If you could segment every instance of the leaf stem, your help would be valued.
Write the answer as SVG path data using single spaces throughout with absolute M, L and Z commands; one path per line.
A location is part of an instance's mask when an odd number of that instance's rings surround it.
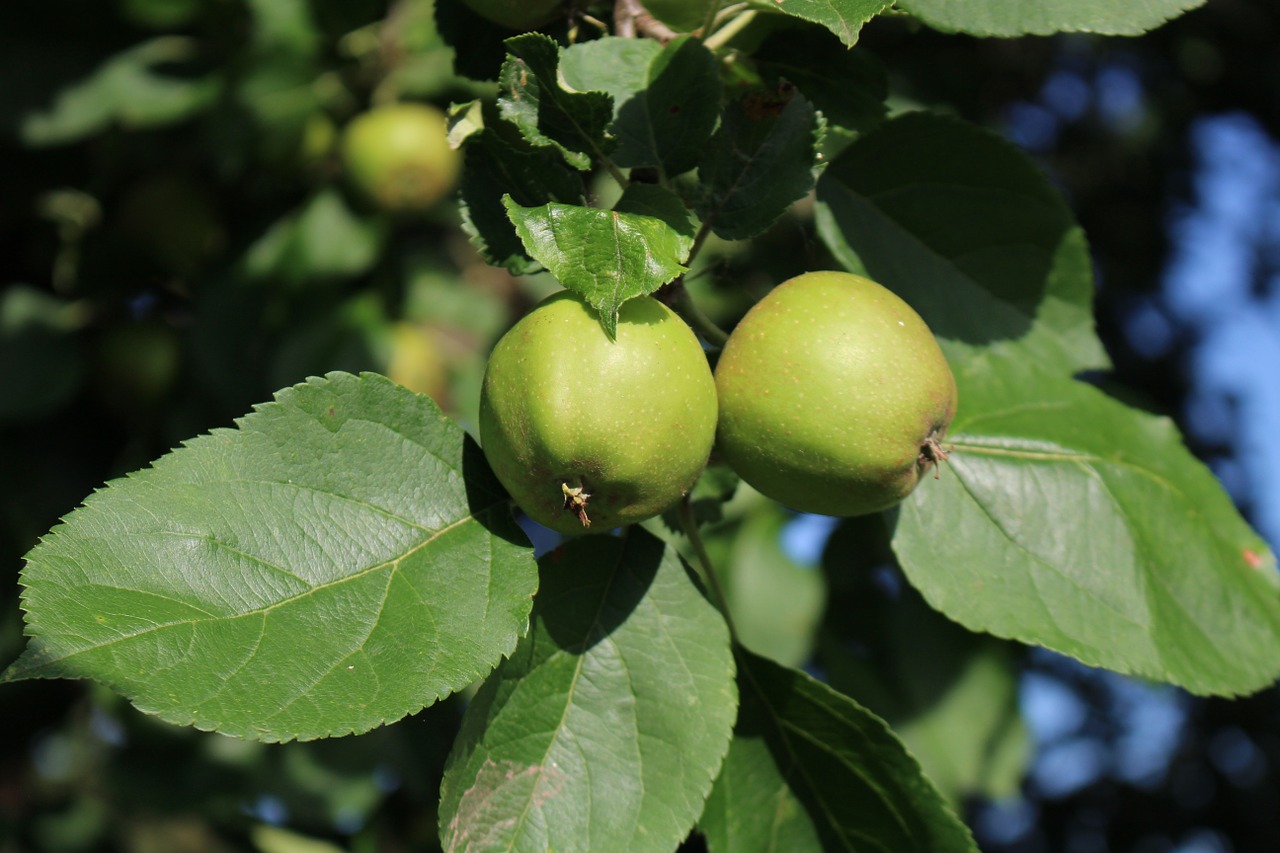
M 601 162 L 620 188 L 625 191 L 630 185 L 630 181 L 613 162 L 610 158 L 606 156 L 597 148 L 596 150 Z
M 704 39 L 704 45 L 710 50 L 715 51 L 726 44 L 752 21 L 756 15 L 755 10 L 749 10 L 732 19 L 713 34 Z
M 676 281 L 664 295 L 669 306 L 709 345 L 717 350 L 723 349 L 730 336 L 713 321 L 698 307 L 682 281 Z
M 717 17 L 723 4 L 723 0 L 713 0 L 707 5 L 706 16 L 698 32 L 699 32 L 704 40 L 711 32 Z
M 680 504 L 679 515 L 682 527 L 698 560 L 702 574 L 725 621 L 729 631 L 731 641 L 737 644 L 737 635 L 730 611 L 727 596 L 707 552 L 699 531 L 697 522 L 694 516 L 691 501 L 686 493 Z

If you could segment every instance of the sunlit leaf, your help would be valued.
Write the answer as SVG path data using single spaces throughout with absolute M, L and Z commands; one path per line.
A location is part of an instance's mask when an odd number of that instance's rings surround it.
M 968 832 L 885 723 L 849 699 L 807 675 L 741 650 L 737 655 L 741 705 L 732 745 L 700 823 L 712 853 L 800 853 L 830 850 L 872 850 L 899 853 L 947 853 L 977 850 Z
M 441 836 L 446 850 L 519 849 L 665 851 L 674 849 L 696 822 L 728 745 L 737 703 L 727 628 L 674 551 L 649 534 L 634 528 L 622 539 L 600 536 L 578 539 L 541 559 L 542 582 L 531 630 L 511 656 L 484 685 L 469 708 L 444 780 L 441 801 Z
M 485 259 L 518 275 L 537 271 L 541 265 L 528 255 L 507 213 L 503 199 L 508 196 L 521 205 L 535 207 L 551 202 L 574 204 L 583 201 L 585 191 L 580 174 L 569 166 L 557 149 L 534 146 L 523 137 L 516 126 L 501 118 L 492 105 L 473 102 L 456 109 L 450 116 L 450 136 L 452 143 L 462 145 L 464 163 L 460 189 L 464 227 Z
M 753 0 L 753 4 L 770 10 L 787 14 L 822 25 L 838 36 L 845 45 L 852 47 L 857 41 L 862 26 L 893 4 L 894 0 Z
M 1057 32 L 1088 32 L 1112 35 L 1140 35 L 1191 9 L 1201 6 L 1206 0 L 1145 0 L 1141 3 L 1119 3 L 1108 0 L 1033 0 L 1010 3 L 1005 0 L 899 0 L 898 5 L 931 26 L 942 30 L 968 33 L 983 36 L 1014 36 L 1026 34 L 1048 35 Z
M 1004 347 L 1064 375 L 1109 364 L 1095 332 L 1092 311 L 1094 283 L 1087 244 L 1063 198 L 1027 156 L 996 135 L 951 118 L 915 112 L 892 120 L 858 138 L 824 173 L 818 184 L 818 226 L 824 241 L 847 270 L 864 274 L 893 290 L 922 315 L 954 361 L 992 347 Z
M 609 337 L 615 336 L 619 308 L 628 299 L 651 293 L 686 270 L 680 262 L 687 249 L 687 240 L 663 220 L 650 216 L 553 203 L 534 208 L 525 208 L 508 199 L 505 206 L 528 254 L 541 263 L 566 287 L 582 295 L 598 311 Z
M 168 721 L 271 742 L 362 732 L 416 711 L 487 673 L 526 630 L 536 569 L 502 491 L 474 443 L 430 401 L 374 375 L 333 374 L 281 392 L 232 428 L 196 438 L 144 470 L 110 483 L 73 512 L 31 552 L 22 575 L 29 641 L 26 652 L 0 678 L 6 681 L 46 677 L 95 678 L 128 697 L 138 708 Z
M 955 448 L 939 479 L 923 483 L 901 507 L 893 546 L 910 580 L 933 606 L 971 629 L 1048 647 L 1096 666 L 1176 684 L 1196 693 L 1233 695 L 1256 691 L 1272 683 L 1280 672 L 1280 600 L 1271 552 L 1243 521 L 1212 474 L 1186 450 L 1172 422 L 1129 408 L 1084 383 L 1051 376 L 1023 360 L 977 359 L 958 373 L 961 409 L 947 440 Z

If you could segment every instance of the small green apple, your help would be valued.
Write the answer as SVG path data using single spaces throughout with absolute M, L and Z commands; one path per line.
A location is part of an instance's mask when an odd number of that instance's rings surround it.
M 438 402 L 444 399 L 448 386 L 448 372 L 446 362 L 429 328 L 402 320 L 390 325 L 387 336 L 390 350 L 386 354 L 386 375 L 394 382 L 414 391 L 431 397 Z
M 341 142 L 341 158 L 348 182 L 357 193 L 383 210 L 397 214 L 421 212 L 430 208 L 453 190 L 461 168 L 460 154 L 448 145 L 445 114 L 430 104 L 404 102 L 376 107 L 354 118 L 345 128 Z
M 563 0 L 463 0 L 464 4 L 477 14 L 499 25 L 512 30 L 523 31 L 534 29 L 548 23 L 560 14 Z
M 931 466 L 945 457 L 941 442 L 957 408 L 957 392 L 954 376 L 932 333 L 914 310 L 889 290 L 863 277 L 841 272 L 808 272 L 778 286 L 755 305 L 733 331 L 716 368 L 720 408 L 717 447 L 728 465 L 757 490 L 794 510 L 839 516 L 855 516 L 886 509 L 908 496 Z
M 479 423 L 480 439 L 490 465 L 519 506 L 535 521 L 564 533 L 600 532 L 656 516 L 680 500 L 704 469 L 714 438 L 717 409 L 715 385 L 704 351 L 687 325 L 668 308 L 650 297 L 633 298 L 621 306 L 615 341 L 608 338 L 594 310 L 579 296 L 565 290 L 544 300 L 502 337 L 491 354 L 483 381 Z

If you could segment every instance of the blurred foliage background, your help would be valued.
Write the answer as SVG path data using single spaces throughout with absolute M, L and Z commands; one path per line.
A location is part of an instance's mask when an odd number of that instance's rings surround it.
M 338 150 L 344 127 L 368 108 L 404 100 L 444 106 L 486 94 L 492 85 L 455 76 L 455 51 L 438 32 L 433 0 L 13 0 L 0 6 L 0 583 L 0 659 L 11 661 L 23 646 L 18 577 L 24 552 L 91 491 L 206 430 L 227 425 L 279 388 L 329 370 L 375 370 L 431 396 L 471 430 L 485 355 L 504 328 L 556 284 L 544 276 L 516 278 L 479 261 L 449 200 L 411 217 L 377 211 L 347 188 Z M 796 632 L 753 639 L 781 659 L 801 664 L 828 643 L 859 644 L 874 666 L 822 674 L 892 721 L 991 851 L 1270 850 L 1280 832 L 1280 708 L 1274 691 L 1233 704 L 1132 687 L 1053 657 L 963 634 L 903 589 L 888 555 L 858 523 L 821 524 L 748 499 L 729 502 L 708 546 L 726 569 L 735 610 L 770 614 L 786 600 L 788 623 L 814 628 L 818 648 L 796 642 Z M 1156 305 L 1176 244 L 1169 217 L 1196 201 L 1195 129 L 1206 116 L 1249 115 L 1266 138 L 1280 136 L 1280 10 L 1268 0 L 1210 0 L 1206 6 L 1141 39 L 1072 36 L 994 41 L 934 33 L 892 16 L 871 22 L 860 44 L 888 68 L 894 109 L 924 105 L 953 112 L 1010 135 L 1039 159 L 1079 213 L 1095 252 L 1100 277 L 1099 318 L 1122 384 L 1185 424 L 1199 454 L 1219 461 L 1248 456 L 1233 432 L 1199 433 L 1187 404 L 1197 328 L 1166 317 L 1161 347 L 1139 320 Z M 437 785 L 462 707 L 458 698 L 359 738 L 270 747 L 158 724 L 92 683 L 7 684 L 0 692 L 0 851 L 396 851 L 434 848 Z M 776 281 L 827 262 L 803 204 L 753 245 L 708 244 L 690 284 L 703 307 L 728 324 Z M 941 704 L 921 663 L 965 665 L 962 690 Z M 1135 754 L 1133 730 L 1169 711 L 1178 724 Z M 493 39 L 461 52 L 468 67 L 491 67 Z M 1248 512 L 1268 497 L 1241 479 L 1232 492 Z M 1079 784 L 1047 786 L 1051 759 L 1067 763 Z M 706 481 L 698 494 L 716 508 L 723 484 Z

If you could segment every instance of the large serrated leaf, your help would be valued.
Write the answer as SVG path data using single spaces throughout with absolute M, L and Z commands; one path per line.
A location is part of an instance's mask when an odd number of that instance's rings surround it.
M 460 189 L 464 227 L 486 261 L 518 275 L 537 271 L 541 266 L 528 256 L 506 212 L 502 198 L 509 196 L 522 205 L 535 207 L 550 202 L 571 204 L 583 201 L 585 190 L 580 173 L 569 167 L 557 149 L 536 147 L 525 140 L 516 127 L 499 116 L 496 107 L 488 103 L 472 102 L 455 108 L 450 115 L 450 140 L 462 146 L 464 161 Z
M 941 30 L 968 33 L 981 36 L 1049 35 L 1058 32 L 1089 32 L 1111 35 L 1139 35 L 1204 4 L 1205 0 L 1146 0 L 1140 3 L 1118 3 L 1113 0 L 1021 0 L 1013 4 L 1005 0 L 897 0 L 900 7 L 931 26 Z
M 688 240 L 663 219 L 647 215 L 553 203 L 534 208 L 525 208 L 508 199 L 505 203 L 512 222 L 528 254 L 541 263 L 567 288 L 581 294 L 597 311 L 610 338 L 615 337 L 619 307 L 629 299 L 651 293 L 687 270 L 680 262 L 688 250 Z
M 505 41 L 509 55 L 500 75 L 499 83 L 503 92 L 498 102 L 501 115 L 519 127 L 526 140 L 534 146 L 557 148 L 569 164 L 580 170 L 586 170 L 613 147 L 615 140 L 606 133 L 613 116 L 612 98 L 601 91 L 571 92 L 561 85 L 559 74 L 560 48 L 555 41 L 541 34 L 529 33 Z
M 231 428 L 204 435 L 129 477 L 113 481 L 74 511 L 32 551 L 22 577 L 30 640 L 27 650 L 2 676 L 5 681 L 42 677 L 95 678 L 130 698 L 140 709 L 171 722 L 272 742 L 361 732 L 412 713 L 487 673 L 525 630 L 536 580 L 535 565 L 509 510 L 507 499 L 474 443 L 430 401 L 375 375 L 332 374 L 285 390 Z
M 856 140 L 824 173 L 818 184 L 818 227 L 824 241 L 846 269 L 864 274 L 897 292 L 922 315 L 951 357 L 961 359 L 994 345 L 1016 348 L 1023 356 L 1064 375 L 1109 364 L 1094 330 L 1092 265 L 1085 240 L 1064 200 L 1027 156 L 995 135 L 958 120 L 914 112 L 888 122 Z
M 681 37 L 660 48 L 651 40 L 607 38 L 574 46 L 566 52 L 561 68 L 567 82 L 577 90 L 603 90 L 612 96 L 615 116 L 613 131 L 619 143 L 612 157 L 619 167 L 660 167 L 666 175 L 677 175 L 695 167 L 718 121 L 721 85 L 715 56 L 697 39 Z
M 834 33 L 845 45 L 852 47 L 856 42 L 862 26 L 893 4 L 895 0 L 751 0 L 752 4 L 775 12 L 779 12 L 819 24 Z
M 737 653 L 741 706 L 732 745 L 700 823 L 712 853 L 819 853 L 826 850 L 873 850 L 900 853 L 977 853 L 970 835 L 885 723 L 849 699 L 805 674 L 741 650 Z
M 1047 374 L 1025 360 L 979 359 L 958 372 L 961 408 L 947 440 L 955 449 L 938 480 L 923 483 L 901 507 L 894 539 L 895 550 L 908 577 L 934 607 L 970 628 L 1051 648 L 1089 664 L 1176 684 L 1198 694 L 1246 694 L 1270 685 L 1280 673 L 1280 603 L 1273 555 L 1238 515 L 1213 475 L 1185 449 L 1173 423 L 1126 407 L 1091 386 Z
M 624 538 L 592 537 L 577 540 L 541 559 L 543 579 L 530 632 L 513 655 L 486 682 L 468 710 L 442 786 L 441 835 L 446 850 L 666 851 L 674 849 L 694 825 L 728 746 L 737 705 L 733 661 L 726 624 L 704 597 L 676 552 L 648 533 L 634 527 Z
M 751 94 L 725 107 L 720 126 L 710 141 L 698 169 L 702 192 L 696 203 L 698 214 L 723 239 L 746 239 L 762 232 L 785 212 L 788 206 L 813 189 L 817 147 L 821 132 L 819 118 L 811 103 L 790 86 L 776 92 Z
M 652 184 L 634 183 L 627 187 L 613 208 L 620 213 L 657 219 L 669 226 L 677 242 L 676 259 L 686 260 L 695 242 L 696 224 L 692 215 L 680 197 L 670 190 Z

